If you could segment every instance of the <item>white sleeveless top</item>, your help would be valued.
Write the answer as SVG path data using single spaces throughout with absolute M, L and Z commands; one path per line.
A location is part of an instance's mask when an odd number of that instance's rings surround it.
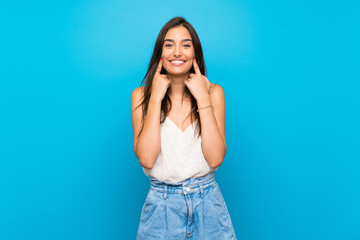
M 153 177 L 160 181 L 172 183 L 177 182 L 182 182 L 187 179 L 193 177 L 200 177 L 217 170 L 217 168 L 211 168 L 208 164 L 204 157 L 201 146 L 201 136 L 197 137 L 195 132 L 197 120 L 183 132 L 178 127 L 170 118 L 166 117 L 164 122 L 160 125 L 161 139 L 161 149 L 152 169 L 149 169 L 142 167 L 145 175 Z

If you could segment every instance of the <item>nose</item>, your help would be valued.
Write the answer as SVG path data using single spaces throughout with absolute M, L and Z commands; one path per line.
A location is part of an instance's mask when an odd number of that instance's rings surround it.
M 181 47 L 177 45 L 176 44 L 174 52 L 174 56 L 179 57 L 181 54 Z

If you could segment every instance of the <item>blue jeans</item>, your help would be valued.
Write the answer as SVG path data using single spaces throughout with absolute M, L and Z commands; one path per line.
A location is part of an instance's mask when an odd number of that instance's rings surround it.
M 235 234 L 228 210 L 219 187 L 215 179 L 215 171 L 204 176 L 191 178 L 187 179 L 183 182 L 175 183 L 168 183 L 159 181 L 150 176 L 150 188 L 142 209 L 137 235 L 137 240 L 151 240 L 155 239 L 172 240 L 192 239 L 211 240 L 236 240 Z

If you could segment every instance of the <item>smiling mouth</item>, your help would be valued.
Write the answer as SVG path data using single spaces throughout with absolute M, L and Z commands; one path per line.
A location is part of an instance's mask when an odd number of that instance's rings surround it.
M 171 64 L 175 66 L 179 66 L 183 65 L 186 61 L 185 61 L 173 60 L 175 61 L 170 61 Z

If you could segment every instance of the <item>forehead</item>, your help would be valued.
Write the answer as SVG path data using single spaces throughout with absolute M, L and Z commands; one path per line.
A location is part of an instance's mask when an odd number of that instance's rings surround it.
M 180 26 L 178 26 L 170 29 L 169 29 L 165 36 L 165 39 L 168 38 L 176 40 L 181 40 L 185 38 L 187 38 L 192 39 L 190 34 L 186 27 Z

